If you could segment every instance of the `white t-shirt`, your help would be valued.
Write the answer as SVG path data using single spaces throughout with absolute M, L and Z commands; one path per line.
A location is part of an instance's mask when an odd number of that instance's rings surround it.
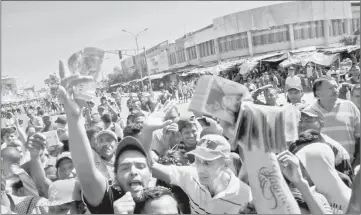
M 326 74 L 327 77 L 331 78 L 331 74 L 335 73 L 334 72 L 333 70 L 329 70 Z
M 341 179 L 338 174 L 334 166 L 335 164 L 335 156 L 331 148 L 327 144 L 323 143 L 313 143 L 304 147 L 296 153 L 297 158 L 298 157 L 308 173 L 311 179 L 314 183 L 317 191 L 325 196 L 330 204 L 332 208 L 334 214 L 345 213 L 351 196 L 351 189 L 347 187 L 345 183 Z
M 286 85 L 291 86 L 302 86 L 301 81 L 301 79 L 297 76 L 293 76 L 295 77 L 287 77 L 285 83 Z
M 308 78 L 309 78 L 313 76 L 313 68 L 311 67 L 307 67 L 307 73 L 306 71 L 307 77 Z
M 196 168 L 193 166 L 171 166 L 172 168 L 170 175 L 171 180 L 171 184 L 181 187 L 188 196 L 190 200 L 191 214 L 236 214 L 246 206 L 248 202 L 252 200 L 251 188 L 246 184 L 239 179 L 233 174 L 231 174 L 230 182 L 228 186 L 225 190 L 213 197 L 205 187 L 200 184 Z

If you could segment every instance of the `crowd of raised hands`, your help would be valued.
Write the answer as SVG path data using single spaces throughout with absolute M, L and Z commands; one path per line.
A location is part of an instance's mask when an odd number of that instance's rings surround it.
M 235 139 L 228 139 L 223 136 L 222 123 L 209 117 L 186 117 L 181 115 L 174 100 L 168 100 L 163 104 L 159 101 L 149 114 L 134 111 L 129 115 L 121 136 L 117 135 L 110 127 L 89 126 L 83 114 L 88 101 L 76 99 L 74 93 L 74 86 L 93 81 L 91 77 L 68 73 L 60 66 L 61 83 L 58 89 L 59 99 L 64 106 L 67 122 L 68 142 L 69 150 L 48 148 L 46 138 L 40 131 L 18 134 L 9 132 L 5 138 L 8 145 L 1 153 L 3 163 L 1 205 L 2 213 L 37 214 L 47 213 L 68 214 L 94 213 L 99 214 L 218 214 L 223 213 L 240 214 L 331 214 L 360 213 L 360 183 L 359 161 L 338 162 L 347 160 L 347 156 L 340 158 L 342 153 L 341 145 L 322 136 L 322 132 L 314 129 L 310 125 L 309 129 L 298 129 L 303 117 L 313 115 L 303 110 L 299 113 L 300 120 L 293 120 L 290 125 L 282 121 L 287 115 L 278 115 L 282 110 L 277 107 L 259 106 L 246 101 L 241 104 L 240 110 L 243 120 Z M 292 129 L 298 130 L 298 135 L 291 140 L 288 133 L 293 133 Z M 50 173 L 49 160 L 55 160 L 53 167 L 55 172 Z M 27 154 L 29 158 L 27 162 L 20 161 Z M 10 143 L 18 143 L 14 148 Z

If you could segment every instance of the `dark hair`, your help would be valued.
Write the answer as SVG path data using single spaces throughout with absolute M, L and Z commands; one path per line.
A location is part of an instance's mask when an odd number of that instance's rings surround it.
M 128 114 L 127 121 L 127 125 L 130 123 L 134 122 L 135 117 L 134 114 L 130 114 L 129 116 Z
M 44 115 L 44 110 L 40 109 L 38 112 L 40 116 Z
M 91 129 L 86 130 L 87 137 L 89 141 L 90 141 L 93 136 L 99 132 L 99 131 L 94 128 L 89 128 Z
M 238 213 L 239 214 L 257 214 L 256 208 L 255 207 L 252 203 L 248 202 L 246 206 L 247 207 L 242 208 Z
M 321 77 L 323 78 L 316 79 L 313 85 L 313 91 L 314 97 L 318 98 L 317 97 L 316 92 L 319 90 L 322 85 L 323 82 L 327 81 L 331 81 L 334 79 L 326 77 Z
M 117 174 L 117 172 L 119 160 L 120 155 L 126 151 L 131 151 L 129 150 L 137 151 L 141 153 L 146 157 L 148 156 L 145 154 L 143 150 L 142 150 L 136 146 L 132 145 L 127 145 L 129 146 L 126 146 L 120 150 L 116 150 L 116 155 L 114 165 L 114 173 Z M 119 148 L 119 145 L 118 146 Z
M 112 121 L 110 114 L 104 114 L 101 116 L 101 120 L 105 123 L 111 123 Z
M 25 133 L 26 131 L 27 133 L 30 128 L 34 128 L 35 130 L 35 127 L 31 125 L 29 126 L 25 129 Z
M 166 195 L 170 196 L 176 200 L 176 199 L 172 192 L 167 188 L 159 186 L 155 187 L 147 188 L 144 189 L 134 198 L 135 204 L 134 214 L 143 214 L 144 212 L 145 205 L 149 202 L 153 200 L 161 198 L 162 196 L 166 196 Z M 180 213 L 180 211 L 178 205 L 177 203 L 178 213 Z
M 185 166 L 190 164 L 184 152 L 179 150 L 168 150 L 163 157 L 159 158 L 158 163 L 165 165 L 170 165 Z
M 140 133 L 142 128 L 142 126 L 133 124 L 129 125 L 127 125 L 124 129 L 123 131 L 124 137 L 130 136 L 134 137 Z
M 2 128 L 1 131 L 1 139 L 2 141 L 6 133 L 10 133 L 11 134 L 16 132 L 16 128 L 12 127 L 5 127 L 7 128 Z
M 63 153 L 65 151 L 69 151 L 69 144 L 68 140 L 63 140 L 61 141 L 63 144 Z

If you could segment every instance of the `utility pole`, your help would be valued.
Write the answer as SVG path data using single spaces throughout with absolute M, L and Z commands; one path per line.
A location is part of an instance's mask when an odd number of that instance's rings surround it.
M 134 34 L 123 29 L 122 31 L 130 34 L 135 38 L 136 46 L 137 50 L 136 51 L 136 56 L 138 56 L 139 52 L 138 40 L 138 36 L 139 34 L 148 30 L 148 28 L 145 29 L 136 34 Z M 144 90 L 143 78 L 141 64 L 140 67 L 140 71 L 141 79 L 142 87 Z
M 148 76 L 149 85 L 151 92 L 153 89 L 152 88 L 151 79 L 148 66 L 147 63 L 146 51 L 145 47 L 143 47 L 144 53 L 145 62 L 147 74 Z

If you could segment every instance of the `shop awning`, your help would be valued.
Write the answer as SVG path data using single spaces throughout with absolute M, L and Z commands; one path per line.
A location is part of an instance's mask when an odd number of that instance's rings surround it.
M 323 52 L 327 54 L 332 54 L 345 52 L 350 53 L 354 51 L 356 51 L 360 49 L 360 46 L 358 45 L 350 45 L 352 46 L 347 46 L 331 48 L 321 49 L 320 48 L 319 52 Z
M 250 72 L 256 68 L 259 63 L 259 61 L 249 60 L 248 60 L 238 67 L 239 69 L 239 73 L 242 75 L 244 75 Z
M 151 80 L 155 80 L 160 79 L 162 78 L 168 74 L 171 74 L 168 72 L 164 73 L 162 73 L 154 74 L 150 76 Z
M 287 59 L 279 64 L 281 67 L 286 68 L 292 65 L 296 65 L 305 66 L 306 64 L 311 62 L 322 66 L 329 66 L 335 61 L 339 58 L 339 54 L 335 54 L 327 55 L 323 53 L 319 52 L 306 52 L 302 53 L 294 54 Z
M 272 63 L 286 60 L 289 56 L 289 53 L 287 52 L 283 53 L 285 54 L 275 56 L 273 57 L 262 60 L 262 62 L 265 62 Z

